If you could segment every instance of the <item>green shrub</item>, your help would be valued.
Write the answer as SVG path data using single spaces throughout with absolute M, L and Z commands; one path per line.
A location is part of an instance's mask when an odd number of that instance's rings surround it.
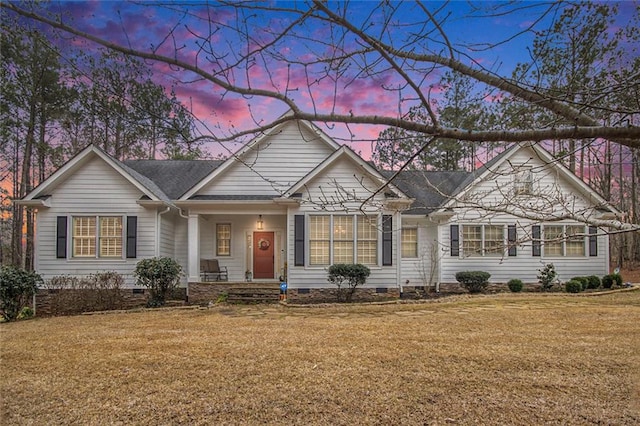
M 471 293 L 479 293 L 485 290 L 488 285 L 488 280 L 492 274 L 482 271 L 463 271 L 456 273 L 455 277 L 457 281 Z
M 608 274 L 610 275 L 605 275 L 602 279 L 602 284 L 603 288 L 607 288 L 607 289 L 611 288 L 615 285 L 618 286 L 622 286 L 623 281 L 621 275 L 619 274 Z
M 613 276 L 614 281 L 614 285 L 620 287 L 623 285 L 623 279 L 621 275 L 617 273 L 614 273 Z
M 182 270 L 181 266 L 174 259 L 166 257 L 154 258 L 144 259 L 138 262 L 135 269 L 134 274 L 137 280 L 137 284 L 150 289 L 150 297 L 147 303 L 147 307 L 154 307 L 161 306 L 165 304 L 167 294 L 173 290 L 178 286 Z
M 3 266 L 0 270 L 0 312 L 3 318 L 7 321 L 13 321 L 17 319 L 25 306 L 29 303 L 30 299 L 38 289 L 38 285 L 42 284 L 42 278 L 36 273 L 12 266 Z
M 598 276 L 592 275 L 587 277 L 588 281 L 588 285 L 587 288 L 590 289 L 595 289 L 599 288 L 601 284 L 601 280 Z
M 328 272 L 328 281 L 337 286 L 338 287 L 337 298 L 339 302 L 351 302 L 357 286 L 362 285 L 365 283 L 370 274 L 370 270 L 367 266 L 360 264 L 334 264 L 329 267 Z
M 578 293 L 583 290 L 582 289 L 582 283 L 579 281 L 573 279 L 565 283 L 565 288 L 566 292 L 571 293 Z
M 521 280 L 517 279 L 511 279 L 507 284 L 511 292 L 521 292 L 523 288 L 523 283 Z
M 228 293 L 226 292 L 221 292 L 217 297 L 215 303 L 217 304 L 226 303 L 228 300 Z
M 553 286 L 556 280 L 557 276 L 553 263 L 545 265 L 543 269 L 540 269 L 537 278 L 541 286 L 542 291 L 546 291 L 550 290 Z
M 20 319 L 27 319 L 31 318 L 35 315 L 34 311 L 31 307 L 27 306 L 24 306 L 21 310 L 17 318 Z
M 571 278 L 571 280 L 580 282 L 581 284 L 581 291 L 587 290 L 589 281 L 587 277 L 583 276 L 577 276 L 579 277 L 575 277 Z

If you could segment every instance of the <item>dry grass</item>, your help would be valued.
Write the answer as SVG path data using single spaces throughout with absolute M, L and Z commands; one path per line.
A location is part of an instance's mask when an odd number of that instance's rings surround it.
M 492 424 L 637 424 L 640 420 L 639 391 L 640 375 L 640 290 L 595 297 L 558 295 L 504 295 L 454 298 L 444 302 L 377 306 L 305 307 L 218 307 L 208 310 L 174 310 L 40 319 L 0 325 L 1 350 L 0 387 L 2 424 Z

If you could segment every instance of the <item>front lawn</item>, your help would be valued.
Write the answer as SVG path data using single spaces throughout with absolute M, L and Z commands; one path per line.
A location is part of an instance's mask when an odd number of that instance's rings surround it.
M 592 297 L 561 294 L 508 294 L 468 297 L 411 304 L 337 306 L 333 307 L 217 306 L 211 309 L 181 309 L 51 318 L 0 324 L 0 416 L 3 424 L 344 424 L 598 424 L 638 424 L 640 420 L 640 290 Z

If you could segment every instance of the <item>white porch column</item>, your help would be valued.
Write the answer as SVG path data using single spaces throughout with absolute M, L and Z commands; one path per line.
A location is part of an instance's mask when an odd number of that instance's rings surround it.
M 199 216 L 196 214 L 189 214 L 188 221 L 188 263 L 187 270 L 188 276 L 188 282 L 196 282 L 200 281 L 200 241 L 199 220 Z

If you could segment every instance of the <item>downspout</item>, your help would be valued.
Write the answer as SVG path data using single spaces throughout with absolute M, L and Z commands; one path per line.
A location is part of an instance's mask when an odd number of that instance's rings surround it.
M 170 206 L 167 206 L 166 209 L 157 213 L 157 217 L 156 242 L 156 257 L 160 257 L 160 252 L 161 230 L 161 216 L 169 212 L 171 208 Z

